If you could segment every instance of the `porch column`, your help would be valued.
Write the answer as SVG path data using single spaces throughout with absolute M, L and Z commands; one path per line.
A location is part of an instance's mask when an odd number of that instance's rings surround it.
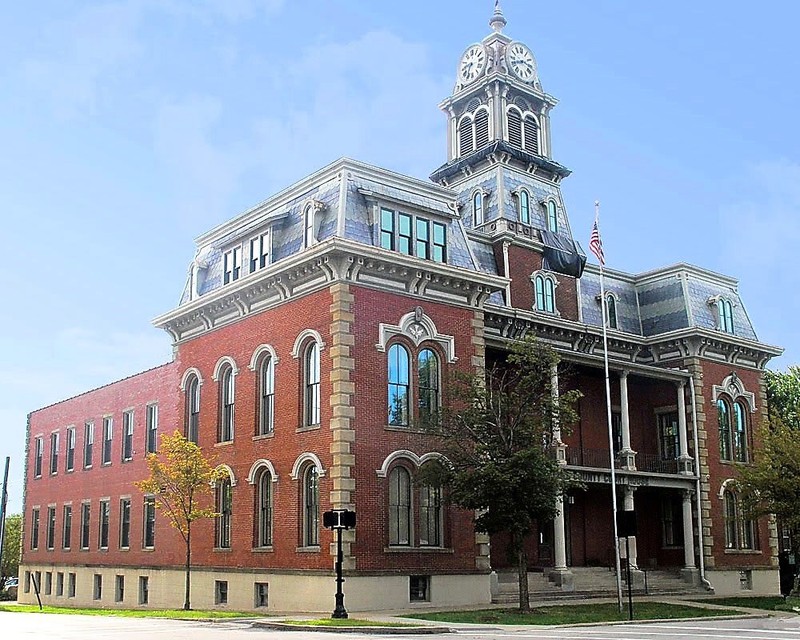
M 680 453 L 678 459 L 678 470 L 680 474 L 693 475 L 693 468 L 692 459 L 689 455 L 688 448 L 688 441 L 685 396 L 685 381 L 676 382 L 677 390 L 678 420 L 678 432 Z
M 565 519 L 564 508 L 565 510 L 565 502 L 563 494 L 559 494 L 556 501 L 557 514 L 554 519 L 554 567 L 550 575 L 550 580 L 565 591 L 570 591 L 574 590 L 574 582 L 573 575 L 567 566 Z
M 699 573 L 695 565 L 694 542 L 692 515 L 692 502 L 693 492 L 689 490 L 683 490 L 682 512 L 683 526 L 684 550 L 684 567 L 681 572 L 683 580 L 692 584 L 697 584 L 699 580 Z
M 623 469 L 631 470 L 635 470 L 635 452 L 631 449 L 630 442 L 630 432 L 629 409 L 627 379 L 628 377 L 628 371 L 623 370 L 619 375 L 620 389 L 621 419 L 621 426 L 622 448 L 619 454 Z

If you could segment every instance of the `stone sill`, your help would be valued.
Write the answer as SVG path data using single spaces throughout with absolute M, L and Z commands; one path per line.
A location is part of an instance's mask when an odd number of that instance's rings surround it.
M 384 553 L 413 553 L 436 554 L 453 554 L 454 552 L 453 548 L 437 547 L 421 547 L 399 546 L 390 546 L 384 548 Z

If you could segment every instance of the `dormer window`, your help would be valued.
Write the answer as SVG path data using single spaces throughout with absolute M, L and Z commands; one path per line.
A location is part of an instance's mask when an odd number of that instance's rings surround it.
M 716 322 L 716 329 L 732 335 L 735 334 L 733 315 L 733 304 L 731 300 L 720 295 L 709 298 L 708 303 L 712 309 Z
M 316 240 L 314 230 L 314 224 L 315 210 L 312 204 L 310 204 L 305 207 L 304 214 L 304 248 L 308 248 L 314 244 Z
M 226 284 L 238 280 L 241 274 L 242 252 L 241 247 L 237 247 L 225 252 L 223 258 L 224 276 L 223 283 Z
M 267 231 L 252 239 L 250 243 L 250 271 L 251 273 L 263 268 L 270 264 L 271 244 L 271 233 Z
M 554 200 L 547 200 L 545 204 L 547 224 L 547 229 L 553 233 L 558 233 L 558 225 L 557 208 L 556 204 Z
M 606 321 L 608 329 L 618 329 L 617 310 L 616 299 L 613 293 L 608 293 L 606 296 Z
M 484 218 L 483 191 L 478 190 L 473 193 L 472 200 L 472 205 L 473 227 L 476 228 L 484 223 Z
M 443 263 L 447 262 L 447 230 L 445 224 L 431 220 L 421 216 L 414 216 L 382 207 L 380 211 L 380 230 L 379 241 L 382 248 L 421 258 Z
M 518 193 L 518 216 L 519 222 L 526 225 L 530 225 L 530 196 L 527 190 L 521 189 Z
M 548 273 L 540 272 L 532 276 L 535 297 L 534 302 L 534 310 L 547 313 L 557 314 L 555 295 L 555 290 L 557 286 L 557 282 L 554 276 Z

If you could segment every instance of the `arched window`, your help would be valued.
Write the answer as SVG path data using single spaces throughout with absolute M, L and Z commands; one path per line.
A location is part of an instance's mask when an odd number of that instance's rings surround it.
M 534 116 L 530 114 L 526 114 L 524 121 L 524 149 L 529 152 L 535 154 L 539 154 L 538 128 L 538 124 Z
M 309 203 L 304 210 L 304 248 L 307 248 L 313 245 L 315 241 L 314 224 L 315 226 L 314 213 L 314 206 Z
M 420 422 L 429 422 L 437 415 L 439 408 L 439 361 L 434 351 L 426 348 L 419 352 L 418 359 L 419 411 Z
M 411 474 L 404 466 L 395 466 L 389 474 L 389 545 L 410 546 L 412 538 Z
M 732 304 L 729 300 L 720 297 L 717 301 L 717 305 L 718 327 L 720 330 L 730 334 L 734 334 L 734 330 Z
M 307 547 L 319 545 L 319 477 L 317 468 L 313 464 L 306 467 L 303 474 L 302 495 L 302 503 L 303 507 L 302 520 L 302 545 Z
M 723 460 L 732 460 L 731 432 L 731 412 L 729 404 L 725 399 L 721 398 L 717 400 L 718 420 L 719 435 L 720 457 Z
M 555 284 L 553 278 L 548 275 L 538 274 L 534 277 L 535 301 L 535 309 L 547 313 L 556 313 L 555 298 Z
M 409 355 L 407 350 L 401 344 L 395 344 L 390 347 L 388 355 L 388 424 L 394 426 L 409 426 L 409 392 L 410 384 Z
M 523 224 L 530 225 L 530 197 L 528 191 L 523 189 L 519 191 L 518 200 L 519 209 L 518 213 L 519 221 Z
M 745 408 L 742 403 L 737 401 L 733 403 L 732 446 L 733 460 L 740 462 L 747 462 L 748 458 L 747 443 L 747 429 Z
M 255 547 L 267 547 L 272 546 L 272 524 L 273 502 L 272 487 L 273 479 L 269 470 L 265 468 L 261 471 L 256 484 L 256 534 Z
M 726 488 L 723 493 L 725 528 L 725 544 L 727 549 L 744 550 L 756 549 L 755 524 L 753 520 L 745 517 L 741 496 Z
M 200 403 L 200 383 L 197 375 L 191 375 L 186 385 L 185 398 L 185 413 L 186 417 L 185 432 L 185 437 L 190 441 L 196 444 L 199 442 L 199 425 Z
M 442 546 L 442 508 L 441 491 L 440 487 L 429 484 L 422 484 L 420 487 L 420 527 L 419 542 L 420 546 L 431 546 L 438 547 Z
M 548 230 L 554 233 L 558 233 L 558 223 L 557 210 L 556 203 L 552 200 L 548 200 L 546 204 L 547 216 L 547 226 Z
M 616 303 L 615 295 L 611 294 L 606 294 L 606 301 L 607 325 L 608 329 L 617 329 L 618 327 Z
M 232 485 L 229 477 L 218 482 L 216 488 L 216 512 L 219 514 L 216 519 L 215 538 L 215 545 L 217 548 L 226 549 L 231 547 L 232 513 Z
M 311 341 L 306 348 L 304 356 L 304 422 L 305 426 L 312 426 L 320 424 L 320 358 L 319 346 L 316 341 Z
M 226 364 L 223 369 L 219 377 L 219 386 L 220 410 L 218 436 L 218 442 L 228 442 L 233 440 L 234 436 L 234 423 L 235 379 L 234 373 L 232 367 Z
M 475 149 L 475 145 L 473 129 L 473 121 L 471 116 L 466 115 L 459 121 L 459 155 L 464 156 L 470 153 Z
M 265 435 L 273 432 L 274 426 L 274 362 L 271 354 L 266 354 L 261 361 L 259 369 L 259 417 L 257 427 L 256 435 Z
M 522 114 L 517 107 L 508 107 L 507 114 L 508 136 L 508 142 L 513 145 L 523 149 L 522 120 Z
M 484 223 L 484 216 L 483 195 L 482 191 L 479 190 L 474 192 L 472 200 L 473 218 L 473 227 L 477 227 Z
M 489 113 L 487 108 L 480 108 L 475 114 L 474 118 L 475 140 L 475 148 L 478 150 L 489 143 Z

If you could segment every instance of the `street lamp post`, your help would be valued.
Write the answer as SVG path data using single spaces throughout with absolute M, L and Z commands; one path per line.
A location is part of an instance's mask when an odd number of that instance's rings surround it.
M 342 533 L 343 530 L 348 530 L 355 527 L 356 519 L 356 515 L 354 511 L 343 509 L 328 511 L 323 513 L 323 526 L 336 531 L 337 554 L 335 566 L 337 587 L 335 597 L 335 607 L 331 618 L 338 619 L 345 619 L 349 617 L 344 605 L 344 595 L 342 587 L 344 580 L 342 573 L 343 566 Z

